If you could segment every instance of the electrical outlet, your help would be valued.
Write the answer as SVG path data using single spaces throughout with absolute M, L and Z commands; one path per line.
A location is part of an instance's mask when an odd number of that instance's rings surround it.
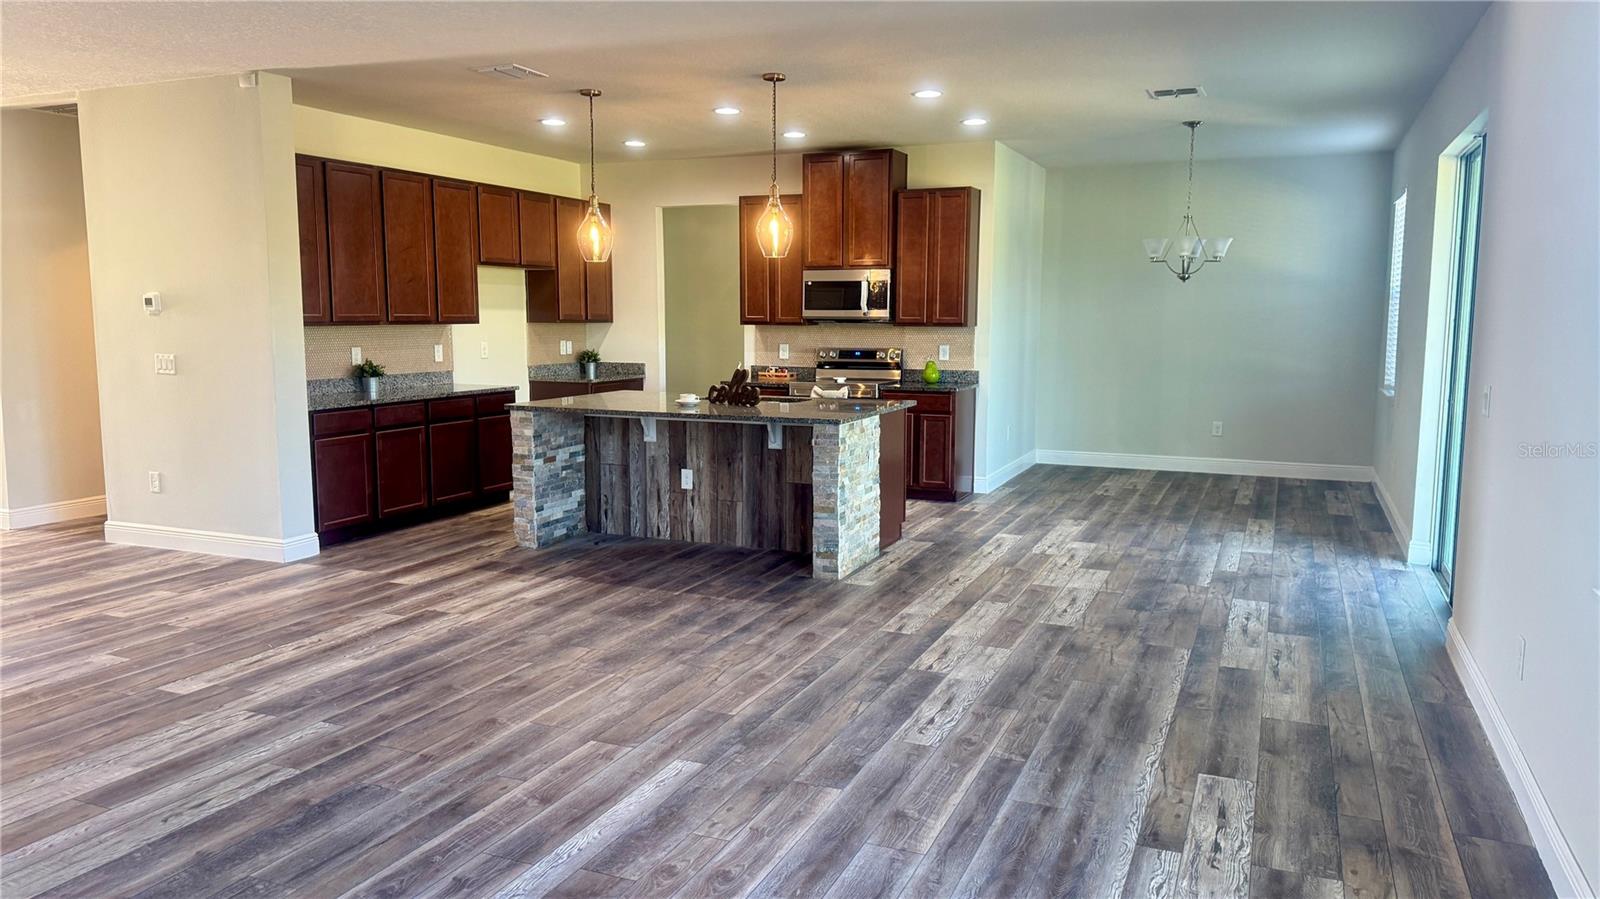
M 1219 437 L 1223 436 L 1223 421 L 1213 421 L 1211 425 L 1211 436 L 1215 437 Z
M 443 362 L 443 344 L 435 344 L 433 354 L 435 362 Z
M 682 468 L 680 471 L 680 485 L 682 489 L 687 490 L 693 489 L 693 469 L 689 468 Z
M 1483 391 L 1482 398 L 1482 416 L 1486 418 L 1490 416 L 1491 408 L 1491 398 L 1492 386 L 1486 386 Z
M 161 473 L 157 471 L 148 471 L 148 482 L 149 492 L 153 494 L 158 494 L 162 492 Z
M 1526 648 L 1526 638 L 1519 636 L 1519 644 L 1517 660 L 1517 673 L 1519 682 L 1524 680 L 1525 670 Z
M 489 359 L 489 342 L 483 339 L 480 343 L 480 359 Z
M 790 345 L 786 343 L 779 343 L 779 356 L 780 360 L 786 360 L 790 359 Z
M 361 347 L 351 347 L 351 365 L 359 365 L 363 360 Z
M 155 359 L 155 373 L 165 375 L 175 375 L 176 371 L 175 354 L 165 353 L 156 353 L 154 357 Z
M 948 361 L 950 358 L 950 346 L 946 344 L 940 344 L 938 347 L 938 361 Z

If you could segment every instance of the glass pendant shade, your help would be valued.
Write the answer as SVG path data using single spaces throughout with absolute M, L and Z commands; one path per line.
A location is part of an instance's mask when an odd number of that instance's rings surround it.
M 1159 238 L 1143 239 L 1144 249 L 1150 262 L 1160 262 L 1167 255 L 1170 243 L 1170 239 Z
M 778 195 L 773 192 L 756 224 L 756 239 L 762 255 L 766 258 L 784 258 L 790 253 L 794 240 L 794 226 L 792 220 L 782 205 Z
M 1233 240 L 1232 237 L 1209 238 L 1205 242 L 1208 261 L 1219 262 L 1223 261 Z
M 1189 236 L 1184 236 L 1179 238 L 1178 242 L 1179 256 L 1182 258 L 1192 259 L 1200 256 L 1203 249 L 1203 242 L 1200 238 Z
M 590 195 L 588 209 L 578 229 L 577 240 L 582 258 L 588 263 L 605 263 L 611 255 L 613 243 L 613 231 L 601 211 L 596 196 Z

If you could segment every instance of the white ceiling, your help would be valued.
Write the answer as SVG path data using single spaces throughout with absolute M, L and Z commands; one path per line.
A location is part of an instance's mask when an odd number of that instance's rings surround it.
M 599 154 L 603 160 L 713 156 L 760 152 L 768 145 L 768 90 L 758 74 L 776 68 L 791 77 L 780 91 L 780 126 L 808 131 L 805 141 L 781 141 L 788 149 L 999 139 L 1045 165 L 1121 160 L 1179 159 L 1186 150 L 1182 119 L 1201 118 L 1200 155 L 1210 158 L 1357 151 L 1392 147 L 1485 8 L 1479 2 L 635 3 L 144 2 L 92 3 L 8 1 L 0 5 L 0 98 L 9 105 L 93 88 L 264 68 L 292 76 L 296 102 L 575 160 L 586 154 L 581 87 L 598 86 Z M 471 66 L 515 61 L 550 74 L 550 78 L 519 82 L 485 78 Z M 1199 84 L 1209 93 L 1204 98 L 1151 102 L 1143 89 Z M 928 85 L 946 90 L 939 101 L 913 101 L 909 92 Z M 552 113 L 570 121 L 564 130 L 542 127 L 536 120 Z M 968 114 L 984 115 L 992 124 L 978 130 L 958 124 Z M 738 117 L 717 117 L 711 107 L 727 103 L 746 110 Z M 644 151 L 620 146 L 627 136 L 649 141 Z

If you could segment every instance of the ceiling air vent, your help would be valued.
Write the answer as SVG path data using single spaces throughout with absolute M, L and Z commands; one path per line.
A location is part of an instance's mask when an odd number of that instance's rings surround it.
M 1162 89 L 1146 89 L 1145 93 L 1151 100 L 1159 100 L 1198 96 L 1206 96 L 1205 88 L 1198 86 Z
M 69 103 L 65 104 L 60 104 L 36 107 L 37 111 L 73 117 L 78 116 L 78 109 L 76 103 Z
M 532 78 L 545 78 L 549 77 L 546 73 L 515 63 L 500 64 L 474 67 L 473 71 L 484 75 L 515 80 L 522 80 Z

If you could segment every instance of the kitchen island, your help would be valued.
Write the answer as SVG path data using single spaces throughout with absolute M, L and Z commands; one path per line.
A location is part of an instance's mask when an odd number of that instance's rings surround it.
M 512 404 L 513 500 L 516 536 L 521 546 L 542 547 L 588 532 L 810 553 L 814 578 L 834 580 L 849 576 L 899 538 L 905 510 L 904 458 L 906 414 L 914 402 L 871 400 L 767 400 L 751 408 L 702 403 L 688 408 L 657 392 L 621 391 Z

